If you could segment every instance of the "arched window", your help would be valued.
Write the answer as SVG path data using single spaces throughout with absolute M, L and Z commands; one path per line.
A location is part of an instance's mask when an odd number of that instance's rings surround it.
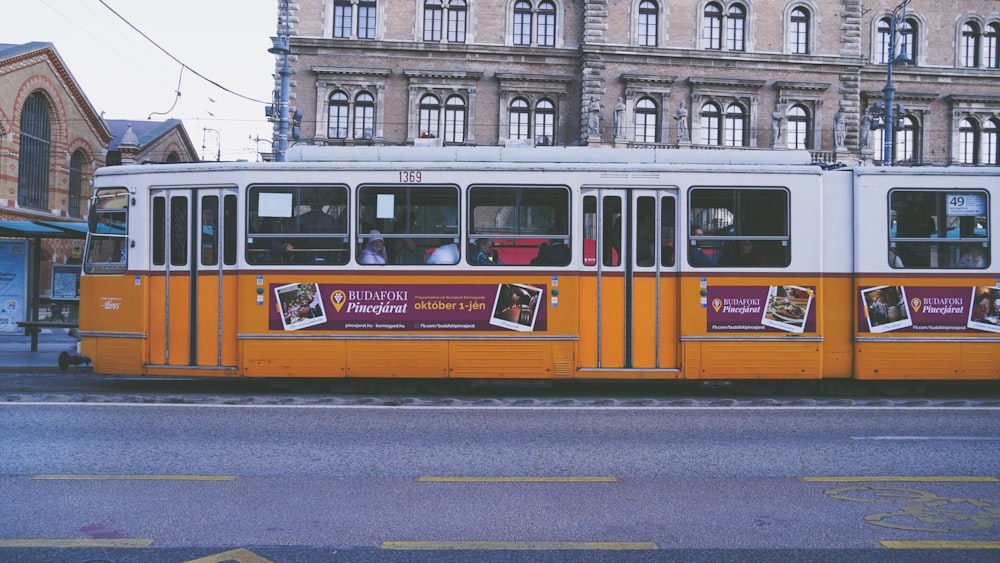
M 726 18 L 727 38 L 727 49 L 731 51 L 745 51 L 745 36 L 746 10 L 742 5 L 734 4 L 730 8 Z
M 960 65 L 967 68 L 974 68 L 979 66 L 979 57 L 980 51 L 979 42 L 980 34 L 979 27 L 975 24 L 970 22 L 964 24 L 962 27 L 960 45 Z
M 77 149 L 72 153 L 70 161 L 69 178 L 69 188 L 68 213 L 70 217 L 81 217 L 81 203 L 83 180 L 83 169 L 86 162 L 86 156 L 83 150 Z
M 537 36 L 537 41 L 539 46 L 544 46 L 551 47 L 555 46 L 556 8 L 552 2 L 544 1 L 539 4 L 538 11 Z
M 428 94 L 422 97 L 420 101 L 419 114 L 419 121 L 420 137 L 425 138 L 434 138 L 438 137 L 440 126 L 440 112 L 441 110 L 440 101 L 436 96 Z
M 444 11 L 441 0 L 425 0 L 424 7 L 423 36 L 423 41 L 441 41 L 443 15 Z
M 374 98 L 369 92 L 361 92 L 355 97 L 354 118 L 354 139 L 372 140 L 374 132 L 375 108 Z
M 467 17 L 467 5 L 465 0 L 451 0 L 448 5 L 447 13 L 448 29 L 448 41 L 454 43 L 464 43 L 466 39 Z
M 788 52 L 794 54 L 809 54 L 809 41 L 810 13 L 805 8 L 797 7 L 791 11 L 788 32 Z
M 642 97 L 636 103 L 635 108 L 635 141 L 643 143 L 654 143 L 659 141 L 658 109 L 656 103 L 651 99 L 647 97 Z
M 1000 68 L 1000 42 L 997 41 L 1000 36 L 1000 24 L 991 24 L 986 26 L 983 38 L 983 59 L 984 67 L 994 69 Z
M 444 142 L 449 143 L 465 143 L 466 105 L 465 101 L 461 96 L 453 95 L 448 98 L 445 105 L 445 123 Z
M 879 51 L 878 54 L 878 63 L 884 64 L 889 60 L 890 37 L 890 18 L 883 18 L 879 20 L 877 27 L 877 42 Z
M 721 7 L 715 3 L 710 3 L 705 6 L 703 18 L 702 32 L 703 48 L 713 50 L 721 50 L 722 12 Z
M 747 123 L 745 112 L 742 106 L 735 104 L 731 104 L 726 108 L 725 123 L 725 137 L 724 144 L 727 146 L 744 146 L 745 142 Z
M 958 159 L 960 164 L 976 164 L 978 159 L 978 129 L 976 123 L 968 119 L 964 119 L 960 122 L 959 131 L 959 136 Z
M 49 209 L 48 200 L 51 141 L 51 110 L 48 102 L 41 92 L 35 92 L 28 96 L 22 109 L 20 124 L 20 153 L 18 167 L 18 204 L 23 207 L 38 209 Z
M 790 149 L 810 149 L 811 128 L 809 116 L 807 111 L 802 105 L 793 105 L 787 112 L 787 134 L 786 146 Z
M 656 2 L 649 0 L 644 0 L 639 3 L 638 24 L 638 44 L 642 46 L 656 46 L 658 43 L 658 6 Z
M 898 56 L 905 54 L 908 58 L 911 65 L 915 65 L 918 60 L 918 54 L 916 49 L 918 37 L 918 28 L 916 20 L 908 19 L 900 24 L 898 31 L 900 35 L 898 44 L 899 48 Z
M 514 4 L 513 37 L 513 43 L 516 45 L 530 45 L 532 36 L 531 32 L 532 26 L 532 13 L 530 3 L 524 0 L 519 0 Z
M 328 111 L 329 115 L 328 138 L 333 139 L 346 139 L 348 134 L 349 105 L 347 95 L 341 91 L 336 91 L 330 95 Z
M 702 141 L 708 145 L 720 145 L 721 133 L 721 120 L 722 116 L 720 107 L 716 104 L 711 102 L 703 105 L 700 113 L 702 134 Z
M 509 139 L 530 139 L 530 107 L 527 101 L 523 98 L 515 98 L 511 103 L 509 113 Z
M 547 99 L 542 99 L 536 105 L 534 122 L 535 126 L 535 145 L 552 145 L 554 142 L 554 126 L 555 108 L 553 103 Z

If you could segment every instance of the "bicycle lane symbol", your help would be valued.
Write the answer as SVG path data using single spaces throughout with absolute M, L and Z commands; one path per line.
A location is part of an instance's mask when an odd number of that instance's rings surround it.
M 827 490 L 823 493 L 832 498 L 845 501 L 889 505 L 898 505 L 890 508 L 891 512 L 882 512 L 865 515 L 865 521 L 873 525 L 899 530 L 925 532 L 968 532 L 989 529 L 1000 522 L 1000 501 L 969 498 L 942 497 L 927 491 L 889 487 L 867 486 L 854 486 Z

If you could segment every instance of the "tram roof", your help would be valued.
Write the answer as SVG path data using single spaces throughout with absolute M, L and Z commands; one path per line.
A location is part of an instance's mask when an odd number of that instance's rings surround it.
M 584 163 L 700 164 L 787 165 L 812 165 L 812 159 L 809 151 L 731 150 L 701 150 L 654 148 L 611 149 L 574 146 L 566 147 L 507 147 L 491 146 L 473 147 L 463 146 L 429 147 L 393 146 L 364 147 L 296 146 L 286 152 L 286 162 L 360 162 L 364 161 L 407 162 L 563 163 L 567 164 Z

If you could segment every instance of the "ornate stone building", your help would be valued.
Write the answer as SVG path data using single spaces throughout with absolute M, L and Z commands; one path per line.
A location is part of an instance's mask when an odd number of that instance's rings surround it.
M 902 10 L 897 0 L 392 0 L 288 0 L 292 106 L 303 114 L 298 141 L 332 145 L 384 144 L 451 145 L 553 145 L 735 147 L 764 150 L 809 149 L 819 161 L 881 161 L 883 100 L 890 40 L 910 62 L 893 66 L 897 123 L 889 145 L 894 162 L 997 165 L 1000 115 L 1000 6 L 992 0 L 967 0 L 959 3 L 912 1 Z M 279 25 L 286 0 L 278 0 Z

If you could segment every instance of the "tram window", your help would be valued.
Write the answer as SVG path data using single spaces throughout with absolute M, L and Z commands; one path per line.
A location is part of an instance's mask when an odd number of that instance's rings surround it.
M 781 188 L 747 188 L 693 188 L 690 193 L 689 211 L 688 264 L 699 267 L 760 267 L 775 268 L 788 266 L 790 262 L 789 192 Z
M 492 240 L 495 254 L 489 262 L 496 265 L 521 266 L 525 265 L 564 266 L 570 264 L 571 250 L 569 211 L 569 190 L 564 187 L 534 186 L 491 186 L 472 186 L 469 191 L 469 235 L 467 257 L 470 264 L 485 264 L 486 260 L 477 261 L 476 257 L 481 247 L 479 241 Z
M 188 197 L 178 196 L 170 198 L 170 220 L 171 222 L 169 231 L 170 245 L 170 262 L 171 266 L 183 266 L 187 264 L 188 248 L 187 244 L 188 238 L 188 226 L 189 222 L 188 201 Z
M 224 263 L 227 265 L 235 265 L 237 252 L 237 235 L 236 231 L 237 215 L 237 199 L 235 195 L 225 195 L 224 200 L 223 233 Z
M 986 269 L 991 263 L 988 212 L 989 207 L 988 194 L 983 190 L 919 190 L 897 189 L 889 192 L 889 214 L 888 218 L 889 252 L 887 258 L 890 267 L 899 269 L 924 268 L 947 269 Z
M 120 188 L 98 190 L 93 199 L 88 223 L 89 233 L 83 271 L 89 274 L 121 274 L 127 270 L 128 238 L 128 207 L 130 198 L 127 190 Z
M 412 265 L 417 264 L 456 264 L 459 259 L 458 239 L 459 195 L 458 188 L 453 186 L 387 186 L 365 185 L 359 190 L 358 209 L 358 231 L 357 259 L 359 263 L 369 263 L 369 258 L 361 258 L 365 248 L 376 236 L 369 233 L 376 230 L 383 241 L 384 258 L 388 264 Z
M 217 252 L 218 244 L 218 228 L 217 224 L 218 218 L 218 196 L 206 196 L 202 200 L 201 243 L 201 265 L 214 265 L 218 264 L 218 256 Z
M 248 189 L 246 259 L 249 264 L 282 264 L 333 265 L 346 264 L 349 255 L 347 224 L 347 188 L 343 186 L 299 185 L 255 185 Z

